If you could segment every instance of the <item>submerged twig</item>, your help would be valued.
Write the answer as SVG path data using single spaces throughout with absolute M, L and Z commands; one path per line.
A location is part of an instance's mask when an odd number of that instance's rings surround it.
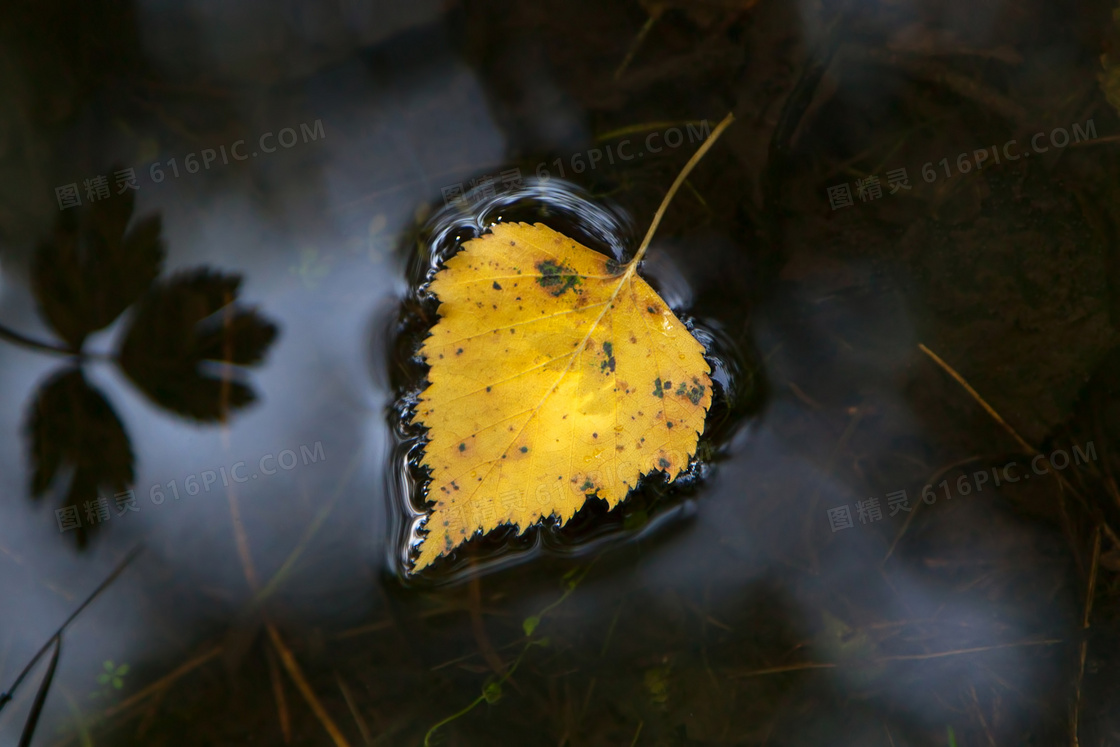
M 0 338 L 16 345 L 30 349 L 71 356 L 77 356 L 78 352 L 65 347 L 44 342 L 31 338 L 4 326 L 0 324 Z
M 44 678 L 38 689 L 27 719 L 24 729 L 19 742 L 19 747 L 30 747 L 32 739 L 56 670 L 61 650 L 61 633 L 57 633 L 51 640 L 54 649 Z
M 336 747 L 350 747 L 349 743 L 318 698 L 303 674 L 295 657 L 287 647 L 273 624 L 269 623 L 265 626 L 268 634 L 280 657 L 281 662 L 303 697 L 330 736 Z
M 998 413 L 959 373 L 935 353 L 920 342 L 918 348 L 929 357 L 967 391 L 996 422 L 1008 432 L 1023 449 L 1027 453 L 1033 455 L 1038 453 L 1036 449 L 1022 438 Z
M 278 719 L 284 744 L 290 744 L 292 735 L 291 730 L 291 721 L 283 684 L 277 661 L 277 656 L 273 649 L 266 648 L 267 659 L 270 678 L 276 703 Z
M 733 678 L 740 678 L 818 669 L 834 669 L 842 666 L 849 667 L 873 665 L 890 662 L 926 660 L 972 654 L 1011 648 L 1054 645 L 1066 642 L 1062 639 L 1041 639 L 990 645 L 919 654 L 911 654 L 889 655 L 864 659 L 852 659 L 842 663 L 834 662 L 804 662 L 793 664 L 739 672 L 730 672 L 727 676 Z
M 94 590 L 62 624 L 45 644 L 39 650 L 20 673 L 9 689 L 5 692 L 0 693 L 0 710 L 8 702 L 12 700 L 16 690 L 38 661 L 76 618 L 91 603 L 112 583 L 143 550 L 143 545 L 139 545 L 129 552 L 107 578 L 98 585 Z
M 649 16 L 629 46 L 626 55 L 616 70 L 613 75 L 614 80 L 618 80 L 629 66 L 646 37 L 661 15 L 661 11 L 659 7 L 656 11 L 650 12 Z
M 95 599 L 117 578 L 142 550 L 143 546 L 139 545 L 127 554 L 118 565 L 71 614 L 31 659 L 7 691 L 0 693 L 0 710 L 14 698 L 15 691 L 46 652 L 53 647 L 53 652 L 46 672 L 34 699 L 19 742 L 19 747 L 29 747 L 54 676 L 60 655 L 63 632 L 77 617 Z
M 336 672 L 336 680 L 345 700 L 358 728 L 364 742 L 368 747 L 372 747 L 373 741 L 369 728 L 357 707 L 349 690 L 346 686 L 341 676 Z

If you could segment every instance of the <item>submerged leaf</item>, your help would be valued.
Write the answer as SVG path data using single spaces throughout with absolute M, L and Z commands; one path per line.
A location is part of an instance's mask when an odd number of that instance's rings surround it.
M 432 472 L 428 496 L 434 503 L 414 570 L 422 569 L 475 534 L 509 523 L 522 530 L 552 515 L 563 525 L 594 495 L 617 506 L 645 473 L 662 472 L 672 481 L 689 465 L 713 395 L 703 347 L 636 271 L 541 224 L 496 224 L 489 234 L 467 242 L 433 279 L 431 289 L 440 299 L 440 319 L 420 350 L 430 367 L 428 388 L 422 393 L 414 420 L 429 429 L 423 462 Z
M 121 349 L 119 362 L 126 375 L 152 400 L 165 408 L 200 421 L 214 421 L 222 418 L 225 412 L 239 409 L 254 401 L 255 395 L 249 386 L 217 371 L 214 376 L 207 375 L 203 367 L 208 363 L 248 366 L 259 362 L 277 335 L 277 327 L 253 310 L 240 309 L 235 303 L 240 283 L 239 276 L 225 275 L 204 268 L 182 273 L 156 285 L 139 304 Z

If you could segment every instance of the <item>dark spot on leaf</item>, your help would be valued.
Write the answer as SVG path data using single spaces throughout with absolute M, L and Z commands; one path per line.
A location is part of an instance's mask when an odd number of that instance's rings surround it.
M 605 266 L 607 273 L 613 275 L 617 274 L 621 271 L 622 265 L 618 261 L 613 258 L 608 258 L 605 263 Z
M 671 463 L 668 460 L 664 458 L 660 458 L 659 461 L 659 466 L 663 468 L 669 468 Z
M 598 436 L 597 432 L 593 433 L 593 438 L 597 438 Z
M 656 313 L 655 309 L 651 306 L 647 306 L 647 312 L 651 314 L 652 314 Z
M 527 453 L 529 447 L 523 446 L 520 448 L 521 453 Z
M 661 379 L 659 377 L 655 379 L 654 386 L 653 395 L 659 398 L 663 398 L 663 388 Z
M 486 387 L 486 392 L 490 392 L 491 391 L 491 387 L 489 386 Z
M 600 370 L 605 373 L 608 368 L 611 373 L 615 373 L 616 363 L 613 353 L 613 345 L 609 342 L 604 342 L 602 345 L 603 352 L 605 356 L 605 360 L 601 362 Z
M 550 289 L 549 293 L 555 297 L 560 297 L 566 290 L 573 289 L 576 293 L 580 292 L 574 287 L 582 282 L 582 277 L 575 273 L 573 269 L 565 265 L 559 265 L 547 259 L 535 265 L 541 274 L 537 281 L 542 288 Z
M 585 491 L 595 488 L 594 483 L 589 480 L 585 480 L 584 484 L 580 488 L 580 490 Z
M 463 348 L 458 348 L 456 352 L 456 355 L 459 355 L 463 353 L 464 352 Z
M 673 425 L 672 421 L 667 421 L 667 427 L 672 429 Z
M 502 288 L 498 282 L 494 280 L 492 287 L 496 290 L 502 290 Z
M 465 445 L 465 443 L 460 443 L 459 447 L 459 451 L 462 452 L 464 452 L 466 448 Z

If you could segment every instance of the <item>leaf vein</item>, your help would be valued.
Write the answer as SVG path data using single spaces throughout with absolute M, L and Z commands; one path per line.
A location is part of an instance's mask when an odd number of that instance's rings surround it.
M 549 320 L 553 318 L 583 311 L 604 305 L 609 302 L 585 306 L 580 308 L 567 310 L 550 315 L 536 318 L 500 327 L 492 328 L 479 333 L 447 342 L 441 342 L 431 346 L 434 349 L 439 347 L 450 346 L 488 334 L 493 334 L 494 331 L 508 329 L 512 327 L 522 327 L 540 321 Z M 425 348 L 429 347 L 426 343 Z

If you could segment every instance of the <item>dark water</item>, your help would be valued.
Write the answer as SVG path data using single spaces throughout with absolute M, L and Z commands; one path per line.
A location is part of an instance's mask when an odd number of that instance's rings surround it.
M 706 2 L 630 3 L 22 4 L 0 19 L 0 637 L 0 688 L 8 688 L 36 651 L 135 546 L 145 550 L 66 630 L 33 745 L 696 745 L 1120 745 L 1120 490 L 1116 489 L 1119 173 L 1114 58 L 1120 34 L 1109 4 L 863 2 L 807 4 L 712 0 Z M 415 354 L 436 307 L 421 287 L 440 261 L 496 220 L 538 220 L 622 261 L 632 254 L 675 175 L 727 111 L 737 117 L 676 196 L 640 270 L 706 346 L 717 393 L 695 464 L 677 484 L 649 480 L 613 511 L 593 502 L 564 528 L 492 532 L 420 578 L 404 572 L 422 505 L 421 434 L 405 422 L 425 373 Z M 0 712 L 0 744 L 17 744 L 47 667 L 45 658 Z

